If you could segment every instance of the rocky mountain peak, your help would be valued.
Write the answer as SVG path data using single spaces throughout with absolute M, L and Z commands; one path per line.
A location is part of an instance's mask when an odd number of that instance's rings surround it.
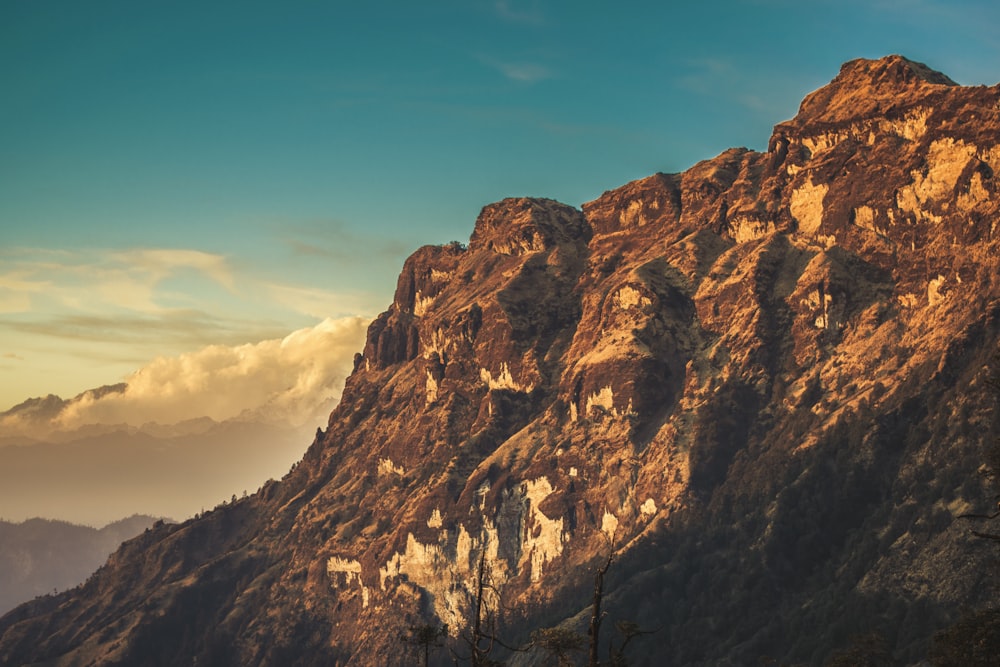
M 553 200 L 541 198 L 510 198 L 484 207 L 477 220 L 469 244 L 471 250 L 486 248 L 503 255 L 517 255 L 544 250 L 569 240 L 589 237 L 589 226 L 578 210 Z
M 841 123 L 876 114 L 885 114 L 892 109 L 905 106 L 920 98 L 939 93 L 945 88 L 958 86 L 953 80 L 921 63 L 912 61 L 897 54 L 873 60 L 857 59 L 845 63 L 836 77 L 827 85 L 813 92 L 804 99 L 794 122 L 801 125 L 808 123 Z

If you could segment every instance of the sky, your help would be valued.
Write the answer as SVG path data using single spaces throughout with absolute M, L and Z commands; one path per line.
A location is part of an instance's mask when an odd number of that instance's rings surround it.
M 990 1 L 881 0 L 709 2 L 705 3 L 488 0 L 344 2 L 0 0 L 0 412 L 32 396 L 73 394 L 126 379 L 153 392 L 184 374 L 203 378 L 230 367 L 233 385 L 203 382 L 201 396 L 262 378 L 246 355 L 267 354 L 267 382 L 295 386 L 298 374 L 317 372 L 305 353 L 288 362 L 288 377 L 273 376 L 274 352 L 292 332 L 316 344 L 310 354 L 348 358 L 363 345 L 363 323 L 387 307 L 404 257 L 421 245 L 468 239 L 481 206 L 508 196 L 544 196 L 577 206 L 633 179 L 660 171 L 679 172 L 732 146 L 764 150 L 773 125 L 794 115 L 804 95 L 830 81 L 846 60 L 900 53 L 969 86 L 1000 81 L 1000 4 Z M 141 380 L 169 366 L 174 375 L 153 387 Z

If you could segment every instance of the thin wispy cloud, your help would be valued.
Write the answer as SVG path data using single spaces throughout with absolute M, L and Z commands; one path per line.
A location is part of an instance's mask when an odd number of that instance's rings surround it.
M 0 254 L 0 312 L 8 313 L 60 309 L 99 312 L 108 308 L 151 314 L 166 312 L 173 307 L 165 302 L 170 294 L 159 288 L 164 281 L 191 270 L 211 283 L 231 291 L 235 289 L 235 279 L 226 257 L 194 250 L 159 249 L 104 250 L 92 249 L 54 253 L 49 251 L 22 248 Z
M 549 134 L 571 137 L 606 137 L 626 142 L 648 142 L 648 134 L 627 126 L 608 123 L 567 122 L 563 119 L 556 119 L 539 110 L 520 106 L 477 105 L 453 103 L 445 104 L 424 105 L 422 109 L 472 122 L 497 126 L 517 126 L 537 129 Z
M 0 322 L 0 331 L 10 331 L 58 341 L 113 344 L 161 346 L 167 349 L 173 349 L 203 345 L 208 341 L 231 344 L 279 334 L 284 330 L 279 325 L 210 315 L 202 311 L 176 310 L 155 316 L 95 315 L 58 313 L 5 319 Z M 93 352 L 88 349 L 80 353 L 89 356 Z
M 347 223 L 337 220 L 320 220 L 312 223 L 292 225 L 285 225 L 275 232 L 278 240 L 289 248 L 295 257 L 328 259 L 351 264 L 370 261 L 372 257 L 382 258 L 397 261 L 403 260 L 408 247 L 397 238 L 385 238 L 378 235 L 359 231 Z
M 516 81 L 528 83 L 533 83 L 547 79 L 552 78 L 553 74 L 551 70 L 545 66 L 533 63 L 498 63 L 497 66 L 502 73 L 509 79 Z
M 363 293 L 337 292 L 316 288 L 274 283 L 267 283 L 259 285 L 270 300 L 280 303 L 289 310 L 320 319 L 343 316 L 347 314 L 371 314 L 372 300 L 370 295 Z
M 735 65 L 723 58 L 704 58 L 688 59 L 683 65 L 682 73 L 675 79 L 675 83 L 680 87 L 688 91 L 701 95 L 709 94 L 719 91 L 723 85 L 727 85 L 737 78 Z
M 535 62 L 519 62 L 502 60 L 487 56 L 479 56 L 480 61 L 501 74 L 508 80 L 521 83 L 532 84 L 548 79 L 554 78 L 555 74 L 549 67 Z
M 221 255 L 188 249 L 156 249 L 50 251 L 10 247 L 0 251 L 0 346 L 22 358 L 4 357 L 5 402 L 13 404 L 39 392 L 76 393 L 87 388 L 75 379 L 79 373 L 60 371 L 60 366 L 102 368 L 93 384 L 114 382 L 156 356 L 185 354 L 212 345 L 232 346 L 283 338 L 290 329 L 330 318 L 371 314 L 370 295 L 345 294 L 288 283 L 279 285 L 260 274 L 257 264 L 232 261 Z M 45 359 L 47 382 L 40 382 L 41 376 L 20 377 L 24 354 L 36 365 Z
M 110 257 L 118 260 L 130 271 L 146 275 L 151 279 L 157 281 L 162 280 L 183 269 L 194 269 L 229 289 L 234 289 L 234 278 L 226 256 L 189 249 L 133 249 L 131 250 L 110 253 Z
M 542 26 L 545 22 L 545 17 L 538 2 L 512 2 L 509 0 L 496 0 L 493 5 L 493 9 L 496 16 L 507 22 L 533 26 Z
M 701 96 L 718 98 L 752 112 L 772 114 L 782 112 L 785 107 L 784 102 L 776 103 L 766 98 L 766 90 L 774 83 L 769 79 L 764 79 L 752 72 L 748 72 L 738 63 L 725 58 L 708 56 L 700 58 L 690 58 L 682 62 L 673 83 L 683 91 Z

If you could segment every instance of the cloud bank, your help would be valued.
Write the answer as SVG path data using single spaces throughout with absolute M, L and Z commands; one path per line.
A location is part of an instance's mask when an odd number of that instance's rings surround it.
M 29 401 L 0 416 L 0 517 L 17 520 L 40 516 L 98 525 L 138 512 L 182 519 L 245 491 L 252 491 L 269 478 L 278 478 L 300 459 L 317 426 L 322 426 L 340 398 L 345 378 L 352 371 L 354 354 L 362 349 L 368 320 L 359 316 L 327 320 L 280 338 L 233 346 L 211 345 L 191 353 L 155 359 L 127 378 L 126 383 L 93 389 L 67 401 L 54 396 Z
M 344 380 L 353 368 L 353 357 L 363 346 L 367 320 L 360 317 L 334 319 L 327 319 L 313 327 L 299 330 L 283 338 L 230 347 L 213 344 L 196 352 L 173 357 L 157 358 L 128 378 L 126 391 L 97 397 L 89 393 L 68 405 L 56 420 L 62 429 L 72 429 L 88 424 L 128 424 L 138 426 L 148 422 L 167 424 L 205 416 L 219 422 L 237 417 L 298 427 L 312 420 L 322 422 L 340 397 Z
M 49 394 L 74 395 L 88 387 L 125 378 L 153 357 L 185 355 L 191 364 L 224 363 L 225 351 L 215 346 L 235 346 L 282 337 L 290 330 L 330 318 L 369 317 L 378 310 L 372 293 L 325 289 L 321 286 L 298 284 L 288 271 L 276 273 L 257 262 L 198 250 L 154 248 L 57 250 L 11 247 L 0 249 L 0 368 L 5 375 L 0 387 L 0 410 L 34 396 Z M 338 264 L 329 257 L 297 258 L 296 266 Z M 262 356 L 269 347 L 265 342 L 260 349 L 244 348 L 250 357 Z M 168 364 L 160 359 L 155 372 L 165 374 Z M 332 240 L 319 234 L 323 247 L 333 246 Z M 327 330 L 322 336 L 328 341 L 334 334 Z M 261 369 L 245 368 L 244 372 L 265 372 Z M 354 343 L 360 349 L 362 337 L 358 335 Z M 333 327 L 340 332 L 346 325 L 342 323 Z M 312 338 L 321 336 L 322 325 Z M 278 341 L 269 346 L 278 349 Z

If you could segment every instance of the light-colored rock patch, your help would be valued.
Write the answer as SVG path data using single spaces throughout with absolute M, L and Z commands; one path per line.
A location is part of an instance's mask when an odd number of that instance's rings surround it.
M 953 194 L 959 178 L 971 159 L 976 155 L 978 150 L 976 146 L 950 137 L 946 137 L 933 142 L 928 150 L 926 175 L 919 170 L 912 171 L 913 183 L 898 190 L 896 201 L 898 208 L 915 215 L 918 219 L 937 223 L 941 222 L 941 216 L 931 213 L 927 208 L 930 204 L 949 200 Z
M 811 175 L 806 182 L 791 193 L 790 212 L 798 223 L 800 232 L 811 235 L 817 232 L 822 222 L 823 214 L 823 201 L 830 187 L 825 183 L 813 184 Z
M 872 232 L 880 236 L 885 236 L 885 230 L 876 224 L 876 211 L 869 206 L 861 206 L 854 209 L 854 224 L 858 227 Z
M 480 533 L 476 536 L 469 533 L 462 523 L 455 529 L 443 529 L 443 519 L 439 510 L 435 508 L 427 522 L 429 528 L 441 529 L 437 541 L 425 545 L 409 532 L 404 549 L 392 555 L 378 571 L 380 590 L 388 592 L 392 581 L 399 583 L 404 580 L 428 592 L 434 601 L 435 612 L 442 621 L 457 627 L 462 623 L 475 590 L 480 556 L 485 549 L 487 569 L 486 575 L 492 587 L 499 588 L 510 576 L 515 561 L 518 571 L 528 567 L 531 581 L 536 582 L 541 579 L 545 565 L 562 554 L 568 536 L 564 529 L 564 518 L 549 518 L 538 507 L 554 490 L 546 476 L 520 483 L 512 492 L 505 492 L 498 515 L 497 522 L 484 516 Z M 479 490 L 484 496 L 490 489 L 485 483 Z M 482 511 L 484 505 L 478 497 L 475 506 Z M 352 571 L 361 569 L 351 564 Z
M 649 498 L 640 506 L 640 512 L 643 517 L 653 516 L 657 511 L 657 507 L 655 502 L 653 498 Z
M 327 571 L 329 575 L 340 574 L 345 575 L 345 584 L 349 584 L 360 579 L 362 569 L 359 561 L 351 559 L 346 559 L 335 556 L 329 558 L 327 562 Z
M 637 199 L 630 202 L 626 208 L 619 216 L 619 221 L 622 227 L 639 226 L 645 225 L 647 221 L 642 211 L 643 206 L 641 201 Z M 650 203 L 655 206 L 657 202 Z
M 454 272 L 447 271 L 443 271 L 436 269 L 432 269 L 430 277 L 432 282 L 437 283 L 444 282 L 450 280 Z
M 614 406 L 614 394 L 611 386 L 605 386 L 597 392 L 593 393 L 587 398 L 586 405 L 585 414 L 589 416 L 593 408 L 598 408 L 610 414 L 617 415 Z
M 417 291 L 415 296 L 414 309 L 414 314 L 418 316 L 423 316 L 434 302 L 433 296 L 428 296 L 424 297 L 420 291 Z
M 926 108 L 917 108 L 908 112 L 902 119 L 897 120 L 879 119 L 878 124 L 879 133 L 900 137 L 912 141 L 918 141 L 927 132 L 927 121 L 933 110 Z
M 910 111 L 901 119 L 890 120 L 883 118 L 876 120 L 869 120 L 853 124 L 851 126 L 833 131 L 802 138 L 801 143 L 810 152 L 811 156 L 834 148 L 845 140 L 850 139 L 872 145 L 881 137 L 898 137 L 911 141 L 918 141 L 927 132 L 927 122 L 932 110 L 927 108 L 917 108 Z
M 521 563 L 530 564 L 530 578 L 533 583 L 541 579 L 544 565 L 560 555 L 563 550 L 563 544 L 567 537 L 564 531 L 564 521 L 562 517 L 551 519 L 539 510 L 539 505 L 553 492 L 553 488 L 546 477 L 541 477 L 535 480 L 524 482 L 522 486 L 525 500 L 527 504 L 527 511 L 525 519 Z
M 627 285 L 618 290 L 613 297 L 613 301 L 616 306 L 623 310 L 627 310 L 637 307 L 647 307 L 651 305 L 652 301 L 640 291 L 631 286 Z
M 327 560 L 327 573 L 332 587 L 339 589 L 348 590 L 355 586 L 360 589 L 363 609 L 370 605 L 370 589 L 364 585 L 361 577 L 362 569 L 360 561 L 333 556 Z
M 810 292 L 805 299 L 802 300 L 802 305 L 812 310 L 820 309 L 821 313 L 814 319 L 814 327 L 821 329 L 825 329 L 829 327 L 829 321 L 828 312 L 833 300 L 831 295 L 824 292 L 821 299 L 819 289 Z
M 423 358 L 430 358 L 436 353 L 441 360 L 446 359 L 446 354 L 451 342 L 442 329 L 438 328 L 432 333 L 430 341 L 421 341 L 423 349 Z
M 501 364 L 500 373 L 495 378 L 487 368 L 481 368 L 480 373 L 481 380 L 491 389 L 503 389 L 529 393 L 534 389 L 534 384 L 523 385 L 515 380 L 510 371 L 508 364 L 505 362 Z
M 391 459 L 385 458 L 380 458 L 378 464 L 377 470 L 379 475 L 384 476 L 389 476 L 393 475 L 402 476 L 405 474 L 405 470 L 400 466 L 396 466 Z
M 618 518 L 610 512 L 606 511 L 602 519 L 602 531 L 612 540 L 614 539 L 619 522 Z
M 811 156 L 817 153 L 829 150 L 833 148 L 843 141 L 852 136 L 851 127 L 833 132 L 829 132 L 807 137 L 803 137 L 801 140 L 802 145 L 810 152 Z
M 945 300 L 946 296 L 942 289 L 946 281 L 945 276 L 939 275 L 935 278 L 930 280 L 928 284 L 927 293 L 928 301 L 929 305 L 933 306 Z
M 489 247 L 498 254 L 514 256 L 544 251 L 546 247 L 544 239 L 538 232 L 532 231 L 530 238 L 519 237 L 512 239 L 508 238 L 499 242 L 493 241 L 489 242 Z
M 745 243 L 759 239 L 775 230 L 773 222 L 758 219 L 745 216 L 735 216 L 729 223 L 730 236 L 738 243 Z
M 968 192 L 960 193 L 957 198 L 957 204 L 960 210 L 967 212 L 972 210 L 981 203 L 989 200 L 990 195 L 984 186 L 980 173 L 977 172 L 972 175 L 969 186 Z
M 427 404 L 430 404 L 437 400 L 438 396 L 438 390 L 439 388 L 437 380 L 433 376 L 429 369 L 426 373 L 426 381 L 425 385 L 426 397 L 425 399 Z

